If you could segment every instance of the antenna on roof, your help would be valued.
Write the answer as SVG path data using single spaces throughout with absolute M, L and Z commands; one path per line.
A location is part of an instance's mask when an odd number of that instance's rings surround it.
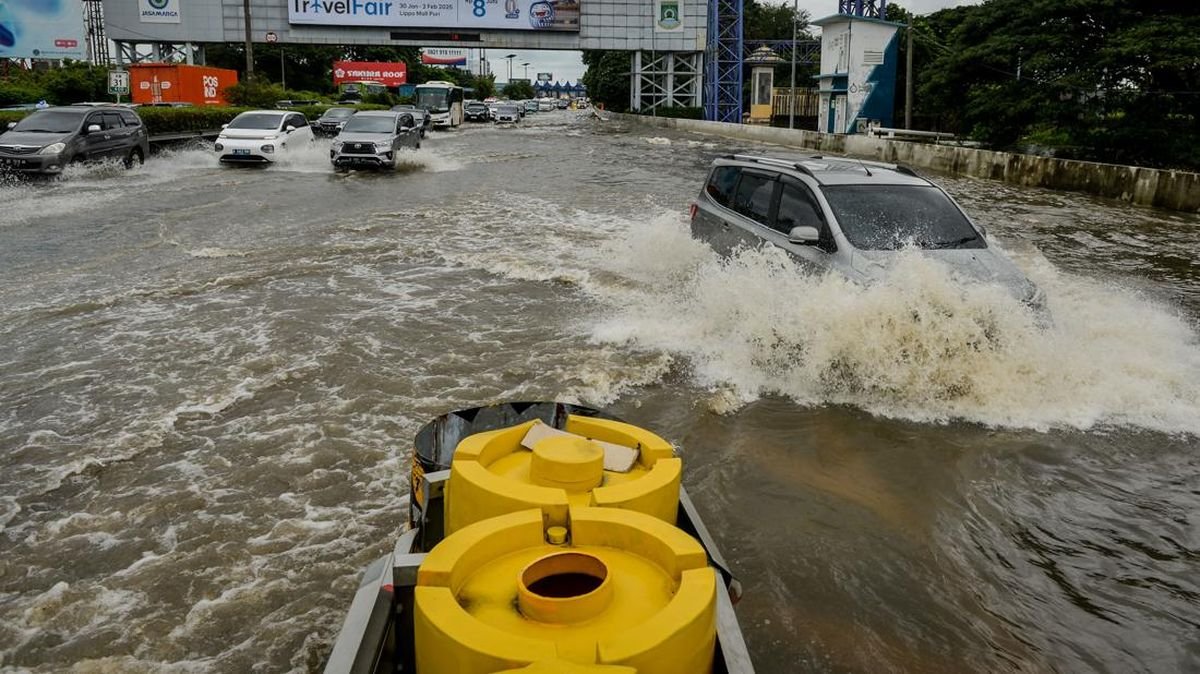
M 855 158 L 863 169 L 868 177 L 872 177 L 874 175 L 870 171 L 866 164 L 859 159 Z

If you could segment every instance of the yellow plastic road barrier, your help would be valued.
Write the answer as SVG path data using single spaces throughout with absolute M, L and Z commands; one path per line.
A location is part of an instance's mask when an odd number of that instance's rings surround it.
M 531 508 L 541 509 L 550 525 L 566 525 L 569 507 L 598 506 L 640 511 L 671 523 L 676 521 L 682 465 L 670 444 L 655 434 L 630 424 L 570 415 L 563 434 L 551 430 L 530 449 L 521 444 L 540 420 L 504 429 L 472 435 L 461 441 L 454 454 L 445 502 L 445 518 L 447 534 L 494 516 Z M 629 471 L 605 470 L 606 461 L 620 463 L 621 457 L 637 455 Z
M 610 665 L 631 668 L 639 674 L 704 674 L 712 671 L 716 635 L 715 610 L 717 579 L 700 544 L 684 532 L 655 517 L 629 510 L 572 506 L 564 544 L 550 544 L 553 537 L 538 508 L 519 511 L 472 524 L 446 538 L 430 552 L 418 571 L 414 619 L 417 674 L 488 674 L 537 665 L 531 672 L 570 672 L 575 670 L 546 668 L 557 659 L 578 665 Z M 584 669 L 579 673 L 616 674 L 622 670 Z

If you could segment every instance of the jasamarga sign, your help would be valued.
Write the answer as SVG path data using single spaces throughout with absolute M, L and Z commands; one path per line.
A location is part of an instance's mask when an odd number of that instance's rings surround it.
M 85 59 L 87 54 L 81 0 L 61 0 L 53 3 L 42 0 L 0 0 L 0 58 L 71 59 Z
M 179 0 L 139 0 L 139 18 L 142 23 L 180 23 Z
M 396 28 L 450 28 L 462 30 L 514 30 L 579 31 L 580 0 L 288 0 L 289 23 L 335 26 L 370 26 Z M 138 0 L 143 3 L 156 0 Z

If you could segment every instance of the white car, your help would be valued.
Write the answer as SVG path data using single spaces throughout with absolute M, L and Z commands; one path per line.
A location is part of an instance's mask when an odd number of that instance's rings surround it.
M 538 100 L 539 111 L 541 112 L 554 111 L 556 108 L 556 104 L 554 100 L 547 98 L 543 98 Z
M 313 142 L 313 132 L 306 118 L 300 113 L 276 110 L 256 110 L 241 113 L 223 128 L 216 141 L 214 147 L 221 163 L 241 163 L 262 164 L 275 162 L 280 154 L 298 146 L 306 146 Z

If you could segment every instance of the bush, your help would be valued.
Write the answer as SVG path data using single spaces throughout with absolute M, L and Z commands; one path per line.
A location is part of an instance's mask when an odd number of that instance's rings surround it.
M 261 78 L 256 78 L 239 82 L 225 89 L 223 93 L 230 105 L 255 108 L 274 108 L 278 101 L 287 99 L 287 93 L 281 86 L 273 84 Z
M 24 82 L 10 82 L 0 81 L 0 106 L 34 103 L 47 97 L 44 89 L 32 83 Z
M 697 107 L 687 107 L 680 106 L 676 107 L 661 107 L 654 111 L 642 111 L 640 114 L 647 116 L 654 116 L 668 118 L 675 118 L 703 120 L 705 116 L 703 108 Z
M 238 114 L 247 109 L 239 107 L 198 106 L 185 108 L 157 107 L 138 107 L 137 112 L 145 124 L 150 135 L 214 130 L 229 122 Z

